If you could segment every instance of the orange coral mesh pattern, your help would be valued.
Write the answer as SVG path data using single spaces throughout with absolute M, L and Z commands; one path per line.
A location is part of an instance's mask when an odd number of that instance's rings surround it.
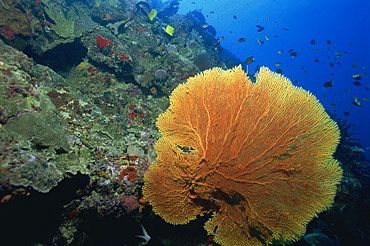
M 192 78 L 175 89 L 170 98 L 171 106 L 158 118 L 157 125 L 162 135 L 156 144 L 157 162 L 151 166 L 145 176 L 144 197 L 153 206 L 153 210 L 166 221 L 173 224 L 184 224 L 207 212 L 213 212 L 213 216 L 204 226 L 209 234 L 214 235 L 214 241 L 222 245 L 239 245 L 254 246 L 293 241 L 297 240 L 304 234 L 307 223 L 320 212 L 326 210 L 332 204 L 336 191 L 336 186 L 341 180 L 342 170 L 336 160 L 332 157 L 340 138 L 339 130 L 335 122 L 329 118 L 323 107 L 311 93 L 292 84 L 290 80 L 263 67 L 257 75 L 255 84 L 250 80 L 240 66 L 226 71 L 219 68 L 208 70 Z

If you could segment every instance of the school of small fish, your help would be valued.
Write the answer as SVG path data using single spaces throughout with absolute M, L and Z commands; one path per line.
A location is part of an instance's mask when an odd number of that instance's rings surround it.
M 316 63 L 329 66 L 328 70 L 341 66 L 342 66 L 342 61 L 341 59 L 347 56 L 352 46 L 351 42 L 348 43 L 348 50 L 340 50 L 335 46 L 333 40 L 322 40 L 312 39 L 308 41 L 308 46 L 307 50 L 311 52 L 317 53 L 316 57 L 312 61 Z M 363 78 L 368 78 L 368 72 L 366 72 L 367 66 L 358 66 L 359 59 L 352 59 L 353 64 L 350 67 L 354 72 L 351 76 L 354 81 L 348 82 L 348 86 L 354 85 L 353 86 L 361 88 L 365 88 L 366 91 L 370 91 L 368 84 L 362 82 Z M 264 43 L 273 41 L 270 37 L 274 39 L 280 36 L 278 35 L 269 36 L 267 35 L 256 37 L 257 43 L 263 47 Z M 279 54 L 286 54 L 293 58 L 299 57 L 300 51 L 293 49 L 285 50 L 281 49 L 276 52 Z M 266 31 L 270 27 L 267 25 L 263 25 L 255 24 L 257 36 Z M 322 83 L 323 88 L 330 88 L 335 86 L 334 78 Z M 362 107 L 362 103 L 360 97 L 352 97 L 351 100 L 352 104 L 358 107 Z M 249 56 L 244 60 L 244 64 L 248 65 L 253 63 L 257 60 L 255 56 Z M 322 47 L 322 45 L 326 45 L 326 49 L 330 52 L 325 56 L 321 55 L 321 50 L 318 46 Z M 237 45 L 248 42 L 247 37 L 241 37 L 236 40 Z M 280 27 L 280 23 L 276 20 L 274 24 L 283 31 L 289 31 L 289 29 L 284 27 Z M 284 67 L 283 62 L 276 62 L 273 64 L 277 67 Z M 280 68 L 276 68 L 275 71 L 281 75 L 284 71 Z M 256 73 L 259 70 L 260 66 L 256 64 L 255 69 Z M 363 97 L 362 101 L 370 101 L 368 97 Z M 218 37 L 218 41 L 225 39 L 225 36 Z M 309 71 L 302 67 L 303 73 L 308 73 Z M 333 71 L 328 74 L 331 76 L 336 75 Z M 233 14 L 233 18 L 237 21 L 237 16 Z M 343 90 L 346 92 L 351 91 L 352 87 L 347 90 Z M 345 111 L 344 115 L 348 116 L 349 112 Z M 338 105 L 332 102 L 331 106 L 336 106 Z M 300 49 L 303 50 L 304 44 L 302 44 Z M 294 83 L 299 83 L 299 81 L 295 79 Z M 204 24 L 203 28 L 207 27 L 208 24 Z M 233 33 L 233 30 L 229 30 L 229 33 Z M 209 14 L 214 13 L 214 10 Z M 259 19 L 254 20 L 259 22 Z

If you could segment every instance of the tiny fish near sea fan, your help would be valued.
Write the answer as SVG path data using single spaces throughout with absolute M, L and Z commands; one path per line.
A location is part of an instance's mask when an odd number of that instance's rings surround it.
M 329 208 L 333 202 L 336 191 L 336 186 L 342 178 L 342 170 L 337 162 L 332 156 L 339 141 L 340 136 L 337 124 L 330 118 L 316 98 L 309 92 L 293 85 L 290 80 L 263 67 L 257 75 L 255 84 L 250 80 L 240 66 L 230 70 L 214 68 L 197 75 L 175 89 L 170 98 L 170 107 L 157 119 L 157 125 L 162 136 L 155 145 L 157 160 L 145 175 L 144 197 L 153 206 L 153 211 L 172 224 L 184 224 L 207 212 L 213 212 L 213 217 L 205 223 L 205 228 L 210 235 L 214 235 L 214 241 L 222 245 L 234 245 L 260 246 L 276 242 L 283 243 L 297 240 L 304 234 L 307 223 L 319 213 Z

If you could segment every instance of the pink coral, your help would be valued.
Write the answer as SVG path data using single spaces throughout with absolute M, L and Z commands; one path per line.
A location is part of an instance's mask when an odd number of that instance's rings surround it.
M 131 212 L 139 207 L 139 203 L 138 203 L 136 198 L 132 195 L 124 195 L 120 200 L 124 205 L 128 213 L 130 213 Z
M 6 39 L 10 40 L 14 40 L 15 38 L 15 34 L 16 34 L 10 27 L 6 26 L 1 26 L 0 28 L 0 32 Z

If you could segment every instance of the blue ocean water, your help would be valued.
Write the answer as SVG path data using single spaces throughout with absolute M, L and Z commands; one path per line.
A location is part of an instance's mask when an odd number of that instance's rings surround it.
M 370 73 L 370 19 L 368 13 L 370 13 L 370 1 L 364 0 L 343 1 L 331 0 L 322 1 L 318 0 L 257 0 L 181 0 L 178 14 L 185 14 L 190 11 L 197 10 L 201 11 L 206 18 L 206 22 L 216 29 L 222 47 L 228 50 L 242 61 L 249 57 L 253 56 L 255 61 L 245 67 L 250 73 L 254 73 L 258 66 L 266 66 L 275 71 L 280 68 L 283 74 L 296 84 L 311 92 L 317 97 L 327 110 L 354 125 L 352 129 L 354 139 L 359 139 L 368 159 L 370 158 L 370 131 L 369 127 L 370 117 L 370 76 L 366 73 Z M 297 52 L 297 56 L 293 57 L 292 52 Z M 324 86 L 324 82 L 332 82 L 325 84 L 330 87 Z

